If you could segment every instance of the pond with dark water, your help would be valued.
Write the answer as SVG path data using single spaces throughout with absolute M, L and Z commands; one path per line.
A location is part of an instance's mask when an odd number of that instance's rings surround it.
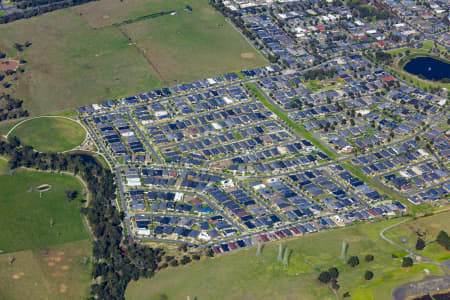
M 403 69 L 408 72 L 417 76 L 422 77 L 422 76 L 426 79 L 434 81 L 440 81 L 445 78 L 450 79 L 450 64 L 444 61 L 437 59 L 429 57 L 417 57 L 412 59 L 405 65 Z

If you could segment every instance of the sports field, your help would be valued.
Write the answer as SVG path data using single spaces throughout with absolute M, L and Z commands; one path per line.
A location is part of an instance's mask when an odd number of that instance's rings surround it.
M 18 169 L 11 175 L 5 174 L 0 176 L 0 210 L 2 214 L 0 221 L 0 249 L 4 253 L 51 246 L 52 245 L 87 239 L 88 235 L 85 229 L 79 210 L 80 203 L 77 199 L 69 203 L 65 194 L 67 190 L 78 191 L 78 200 L 82 197 L 83 190 L 81 184 L 77 179 L 70 176 L 33 171 L 27 171 Z M 47 183 L 51 188 L 40 195 L 38 187 Z
M 345 292 L 349 292 L 352 299 L 390 299 L 392 290 L 400 284 L 424 278 L 424 269 L 429 269 L 433 275 L 443 275 L 443 271 L 436 265 L 426 264 L 415 265 L 408 269 L 400 268 L 400 258 L 392 258 L 392 253 L 399 253 L 400 249 L 386 242 L 379 237 L 379 232 L 384 228 L 401 220 L 400 219 L 361 225 L 315 234 L 280 242 L 292 251 L 287 268 L 276 261 L 278 250 L 278 243 L 265 244 L 261 257 L 256 257 L 256 247 L 237 251 L 208 260 L 202 260 L 181 268 L 171 269 L 157 273 L 154 278 L 131 283 L 126 292 L 127 299 L 161 299 L 166 296 L 170 299 L 186 299 L 186 297 L 203 299 L 339 299 L 329 287 L 321 284 L 317 280 L 320 271 L 335 266 L 340 272 L 338 281 L 341 286 L 337 293 L 340 300 Z M 352 268 L 340 260 L 342 243 L 345 239 L 349 244 L 347 256 L 358 255 L 361 263 L 356 267 Z M 366 281 L 363 277 L 366 270 L 372 270 L 375 277 L 370 281 Z M 364 262 L 365 254 L 372 254 L 375 258 L 373 262 Z
M 190 81 L 231 71 L 238 71 L 266 64 L 266 62 L 224 18 L 210 7 L 207 0 L 192 0 L 188 3 L 178 0 L 135 0 L 125 1 L 105 0 L 62 10 L 0 26 L 0 48 L 7 52 L 10 57 L 22 58 L 26 60 L 25 70 L 15 88 L 14 97 L 24 99 L 25 108 L 33 115 L 38 115 L 131 95 L 165 86 L 176 81 Z M 118 27 L 110 25 L 152 14 L 176 9 L 177 16 L 163 16 Z M 15 42 L 23 44 L 28 41 L 33 44 L 22 52 L 17 52 L 14 47 Z M 187 3 L 194 9 L 191 13 L 184 11 Z M 136 40 L 129 41 L 127 34 Z
M 35 149 L 42 152 L 60 152 L 70 150 L 82 144 L 85 139 L 86 135 L 85 129 L 77 123 L 68 119 L 51 117 L 43 117 L 25 121 L 12 130 L 9 136 L 17 136 L 24 145 L 30 145 Z

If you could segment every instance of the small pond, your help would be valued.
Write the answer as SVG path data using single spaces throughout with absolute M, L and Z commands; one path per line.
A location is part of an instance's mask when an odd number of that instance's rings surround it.
M 441 60 L 429 57 L 417 57 L 412 59 L 404 66 L 404 70 L 410 73 L 429 80 L 438 81 L 442 80 L 446 78 L 450 79 L 450 64 Z

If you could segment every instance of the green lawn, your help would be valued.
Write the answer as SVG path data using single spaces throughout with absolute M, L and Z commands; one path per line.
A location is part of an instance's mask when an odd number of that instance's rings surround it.
M 6 161 L 2 159 L 0 159 L 0 175 L 3 175 L 8 174 L 9 169 L 8 166 L 7 161 Z
M 340 275 L 338 280 L 341 287 L 338 292 L 341 300 L 344 292 L 350 292 L 352 299 L 390 299 L 393 288 L 407 282 L 421 279 L 425 276 L 423 269 L 428 268 L 433 275 L 443 275 L 441 269 L 435 265 L 425 264 L 417 265 L 409 269 L 402 269 L 400 259 L 392 259 L 392 253 L 399 252 L 399 249 L 381 239 L 378 233 L 384 228 L 401 220 L 395 220 L 361 225 L 315 234 L 280 242 L 292 251 L 288 267 L 284 267 L 276 261 L 278 249 L 278 243 L 265 244 L 261 258 L 256 256 L 255 247 L 230 253 L 211 259 L 205 259 L 187 266 L 160 272 L 153 278 L 140 280 L 129 285 L 126 294 L 126 299 L 162 299 L 161 296 L 166 295 L 168 299 L 186 299 L 187 295 L 192 299 L 196 296 L 198 300 L 209 299 L 337 299 L 329 287 L 318 283 L 317 278 L 321 270 L 334 266 L 339 269 Z M 353 269 L 340 260 L 342 243 L 345 239 L 349 244 L 347 256 L 356 255 L 360 257 L 360 265 Z M 372 270 L 375 275 L 373 280 L 368 282 L 363 279 L 365 270 Z M 375 256 L 374 262 L 367 263 L 363 260 L 366 254 L 371 254 Z
M 88 26 L 82 16 L 77 13 L 75 8 L 69 8 L 60 10 L 40 16 L 22 20 L 0 26 L 0 48 L 6 49 L 9 55 L 22 57 L 29 62 L 24 66 L 25 72 L 21 78 L 19 87 L 13 96 L 23 99 L 25 107 L 34 115 L 38 115 L 67 109 L 120 97 L 132 95 L 158 87 L 162 87 L 162 84 L 145 60 L 128 41 L 113 26 L 94 30 Z M 15 42 L 22 43 L 29 41 L 33 44 L 21 53 L 17 53 L 13 46 Z
M 121 27 L 141 49 L 143 49 L 161 75 L 162 79 L 169 84 L 173 84 L 177 82 L 188 82 L 214 75 L 219 75 L 224 73 L 263 66 L 267 64 L 265 58 L 258 54 L 254 49 L 232 26 L 226 22 L 224 17 L 213 9 L 206 0 L 191 0 L 187 2 L 183 0 L 171 0 L 166 2 L 166 10 L 173 10 L 177 11 L 177 16 L 167 15 L 122 26 Z M 190 5 L 194 11 L 190 12 L 184 11 L 186 4 Z
M 415 246 L 418 236 L 417 231 L 425 233 L 424 239 L 427 245 L 424 250 L 416 252 L 423 254 L 425 256 L 438 261 L 450 260 L 450 252 L 446 251 L 435 242 L 435 240 L 440 230 L 444 230 L 450 233 L 450 212 L 444 212 L 431 217 L 426 217 L 402 224 L 386 232 L 385 235 L 392 240 L 402 244 L 402 239 L 406 237 L 406 242 L 404 245 L 409 248 L 415 250 Z
M 32 146 L 37 150 L 43 152 L 59 152 L 73 149 L 83 143 L 86 136 L 85 128 L 73 121 L 67 119 L 51 117 L 41 117 L 43 118 L 32 119 L 22 123 L 11 132 L 9 136 L 17 136 L 23 144 Z
M 0 122 L 0 135 L 6 135 L 9 131 L 9 130 L 13 128 L 14 126 L 15 125 L 21 121 L 22 120 L 7 120 L 9 121 L 4 121 Z
M 65 195 L 66 190 L 77 190 L 82 197 L 82 187 L 80 182 L 71 176 L 32 171 L 19 170 L 15 170 L 14 175 L 0 175 L 0 210 L 2 214 L 0 221 L 0 249 L 4 252 L 13 252 L 28 249 L 34 249 L 88 238 L 88 234 L 85 230 L 79 211 L 80 202 L 76 199 L 69 204 Z M 43 184 L 51 184 L 51 190 L 42 193 L 42 198 L 36 188 Z M 54 227 L 50 227 L 51 219 L 54 219 Z

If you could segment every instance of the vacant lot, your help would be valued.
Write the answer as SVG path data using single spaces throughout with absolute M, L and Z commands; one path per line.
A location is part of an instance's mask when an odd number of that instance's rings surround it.
M 37 150 L 43 152 L 60 152 L 70 150 L 80 145 L 84 140 L 86 136 L 86 132 L 82 126 L 75 122 L 67 119 L 51 117 L 43 117 L 23 122 L 10 133 L 11 136 L 17 136 L 23 144 L 32 146 Z
M 228 72 L 257 67 L 266 64 L 265 59 L 254 51 L 245 39 L 226 22 L 223 16 L 216 12 L 213 8 L 209 6 L 206 0 L 196 0 L 188 2 L 194 11 L 188 12 L 183 10 L 187 3 L 183 1 L 165 1 L 171 4 L 177 12 L 176 16 L 168 15 L 120 26 L 145 53 L 156 66 L 157 70 L 162 74 L 163 79 L 171 84 L 177 82 L 186 82 Z
M 341 287 L 338 292 L 341 299 L 344 292 L 350 292 L 352 299 L 390 299 L 390 294 L 393 288 L 400 284 L 414 280 L 422 279 L 425 275 L 423 269 L 428 268 L 434 276 L 444 274 L 438 266 L 427 264 L 416 265 L 409 269 L 402 269 L 400 259 L 391 258 L 393 253 L 399 252 L 399 249 L 380 239 L 378 234 L 384 228 L 401 220 L 395 220 L 367 224 L 310 235 L 282 242 L 282 246 L 287 246 L 292 252 L 287 268 L 276 262 L 278 243 L 272 243 L 265 246 L 261 257 L 257 257 L 255 247 L 220 256 L 216 258 L 193 263 L 185 267 L 163 271 L 150 280 L 141 280 L 130 284 L 126 295 L 128 299 L 160 299 L 164 294 L 170 299 L 184 299 L 189 295 L 191 299 L 196 296 L 200 299 L 335 299 L 336 297 L 329 287 L 318 283 L 317 280 L 320 270 L 335 266 L 340 270 L 339 283 Z M 353 269 L 340 260 L 342 243 L 345 239 L 349 244 L 347 256 L 358 255 L 361 264 Z M 371 281 L 365 281 L 363 277 L 366 270 L 372 270 L 375 275 Z M 365 254 L 373 254 L 375 258 L 374 262 L 366 263 L 364 259 Z
M 69 203 L 64 193 L 68 190 L 78 191 L 78 198 L 82 197 L 83 190 L 80 182 L 71 176 L 21 170 L 16 170 L 14 175 L 0 175 L 0 210 L 2 214 L 0 221 L 0 249 L 4 252 L 12 252 L 43 247 L 86 239 L 88 238 L 79 210 L 80 203 L 77 199 Z M 46 184 L 50 185 L 50 190 L 40 193 L 37 187 Z
M 132 0 L 126 1 L 106 0 L 86 4 L 81 6 L 60 10 L 33 18 L 0 26 L 0 48 L 7 52 L 9 57 L 26 59 L 25 73 L 21 74 L 18 82 L 13 82 L 14 97 L 24 99 L 25 107 L 33 116 L 132 95 L 178 82 L 190 81 L 228 72 L 251 68 L 266 64 L 266 60 L 254 50 L 240 34 L 218 13 L 210 7 L 207 0 L 192 0 L 187 2 L 179 0 Z M 135 19 L 147 15 L 176 9 L 178 16 L 164 16 L 137 22 L 118 28 L 112 24 Z M 23 44 L 28 41 L 33 44 L 22 52 L 18 52 L 14 47 L 15 42 Z M 188 3 L 194 10 L 190 13 L 183 10 Z M 132 37 L 131 42 L 126 35 Z
M 87 298 L 90 280 L 90 268 L 89 259 L 91 248 L 89 240 L 84 240 L 38 249 L 18 252 L 0 255 L 0 299 L 16 300 L 29 299 L 82 299 Z M 14 264 L 8 264 L 11 257 L 15 258 Z
M 95 30 L 90 28 L 81 16 L 77 15 L 73 8 L 61 10 L 30 19 L 23 20 L 0 26 L 0 48 L 6 49 L 9 55 L 23 58 L 29 62 L 25 66 L 25 71 L 16 90 L 15 97 L 24 99 L 25 106 L 32 114 L 37 115 L 79 106 L 134 94 L 153 88 L 163 86 L 149 67 L 145 60 L 128 41 L 115 28 L 111 27 Z M 31 46 L 19 54 L 13 47 L 15 42 L 22 43 L 27 41 L 33 42 Z

